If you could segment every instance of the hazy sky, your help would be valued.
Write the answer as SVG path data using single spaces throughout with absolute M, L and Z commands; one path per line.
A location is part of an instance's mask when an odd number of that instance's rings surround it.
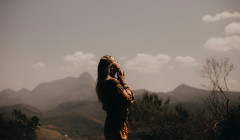
M 18 90 L 24 87 L 30 89 L 32 89 L 42 82 L 48 82 L 69 76 L 78 77 L 83 71 L 89 71 L 96 80 L 97 63 L 104 54 L 109 54 L 119 61 L 123 70 L 125 70 L 127 83 L 134 89 L 148 89 L 154 91 L 168 91 L 172 90 L 177 86 L 183 83 L 191 86 L 198 87 L 207 81 L 200 77 L 198 73 L 207 58 L 212 56 L 217 58 L 228 57 L 237 69 L 231 73 L 231 77 L 229 77 L 230 89 L 240 91 L 240 0 L 6 0 L 0 0 L 0 90 L 7 88 Z

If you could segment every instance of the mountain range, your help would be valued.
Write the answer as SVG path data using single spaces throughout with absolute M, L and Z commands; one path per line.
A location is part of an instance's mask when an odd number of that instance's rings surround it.
M 68 77 L 50 82 L 40 84 L 32 90 L 29 90 L 24 88 L 18 91 L 15 91 L 11 89 L 7 89 L 0 91 L 0 106 L 8 106 L 18 104 L 28 104 L 39 109 L 44 111 L 48 111 L 63 103 L 67 102 L 76 101 L 82 101 L 86 100 L 93 101 L 97 101 L 97 98 L 95 88 L 96 83 L 90 73 L 84 72 L 78 77 Z M 169 103 L 188 103 L 190 102 L 201 103 L 203 99 L 210 95 L 210 92 L 207 90 L 196 88 L 183 84 L 173 90 L 169 92 L 157 92 L 157 94 L 164 99 L 170 98 L 171 102 Z M 140 90 L 132 90 L 137 100 L 144 93 L 154 93 L 141 88 Z M 239 101 L 238 99 L 240 96 L 240 92 L 230 92 L 230 100 L 234 103 Z
M 68 101 L 85 100 L 97 100 L 97 97 L 95 91 L 95 81 L 91 75 L 87 72 L 86 72 L 82 74 L 77 78 L 73 77 L 68 77 L 63 79 L 52 81 L 53 82 L 43 83 L 39 84 L 38 86 L 31 91 L 27 89 L 22 89 L 19 91 L 15 91 L 11 89 L 6 89 L 1 91 L 0 94 L 0 106 L 12 105 L 22 103 L 29 104 L 42 110 L 49 110 L 53 108 L 57 105 Z

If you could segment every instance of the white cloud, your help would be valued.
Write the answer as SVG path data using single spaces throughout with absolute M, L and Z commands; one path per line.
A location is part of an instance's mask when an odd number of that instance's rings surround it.
M 32 64 L 32 66 L 33 68 L 38 70 L 43 69 L 47 66 L 45 64 L 41 62 L 36 62 L 38 63 Z
M 225 34 L 229 35 L 232 34 L 240 34 L 240 23 L 236 23 L 234 22 L 230 24 L 225 27 Z
M 188 67 L 197 66 L 199 63 L 196 61 L 197 60 L 190 56 L 177 56 L 175 59 L 177 62 L 183 64 L 184 67 Z
M 236 36 L 236 35 L 234 36 L 229 36 L 222 38 L 224 37 L 213 37 L 206 41 L 206 42 L 203 47 L 204 48 L 209 50 L 220 51 L 227 51 L 232 50 L 236 49 L 234 50 L 239 50 L 240 52 L 240 36 Z
M 203 16 L 202 19 L 203 22 L 213 22 L 222 20 L 230 18 L 240 18 L 240 13 L 236 12 L 232 13 L 228 12 L 221 12 L 223 13 L 219 13 L 214 16 L 208 15 Z
M 84 53 L 80 51 L 79 51 L 72 54 L 66 55 L 63 57 L 64 61 L 69 62 L 67 63 L 71 63 L 70 64 L 59 68 L 62 70 L 71 71 L 76 71 L 80 69 L 80 68 L 91 69 L 95 69 L 97 68 L 97 64 L 96 57 L 94 54 L 90 53 Z
M 160 54 L 156 56 L 148 55 L 150 54 L 146 54 L 140 53 L 142 54 L 136 54 L 138 55 L 134 58 L 130 60 L 127 60 L 125 64 L 126 68 L 132 70 L 136 70 L 137 72 L 144 73 L 159 73 L 164 65 L 168 64 L 170 60 L 170 58 L 169 56 L 164 54 Z

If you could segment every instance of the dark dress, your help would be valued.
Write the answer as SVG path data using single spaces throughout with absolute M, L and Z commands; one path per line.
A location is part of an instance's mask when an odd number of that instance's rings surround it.
M 106 80 L 104 84 L 103 89 L 104 97 L 102 102 L 103 108 L 106 111 L 107 115 L 104 128 L 104 132 L 106 140 L 123 140 L 127 139 L 128 135 L 128 120 L 129 112 L 128 108 L 134 101 L 134 97 L 132 92 L 129 87 L 125 90 L 118 80 L 114 78 L 109 78 L 111 79 Z

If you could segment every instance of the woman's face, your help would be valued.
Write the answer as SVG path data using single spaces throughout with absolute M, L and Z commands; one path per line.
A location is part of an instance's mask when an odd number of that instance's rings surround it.
M 115 69 L 117 72 L 120 68 L 120 64 L 119 66 L 118 60 L 117 62 L 113 57 L 111 57 L 113 69 Z

